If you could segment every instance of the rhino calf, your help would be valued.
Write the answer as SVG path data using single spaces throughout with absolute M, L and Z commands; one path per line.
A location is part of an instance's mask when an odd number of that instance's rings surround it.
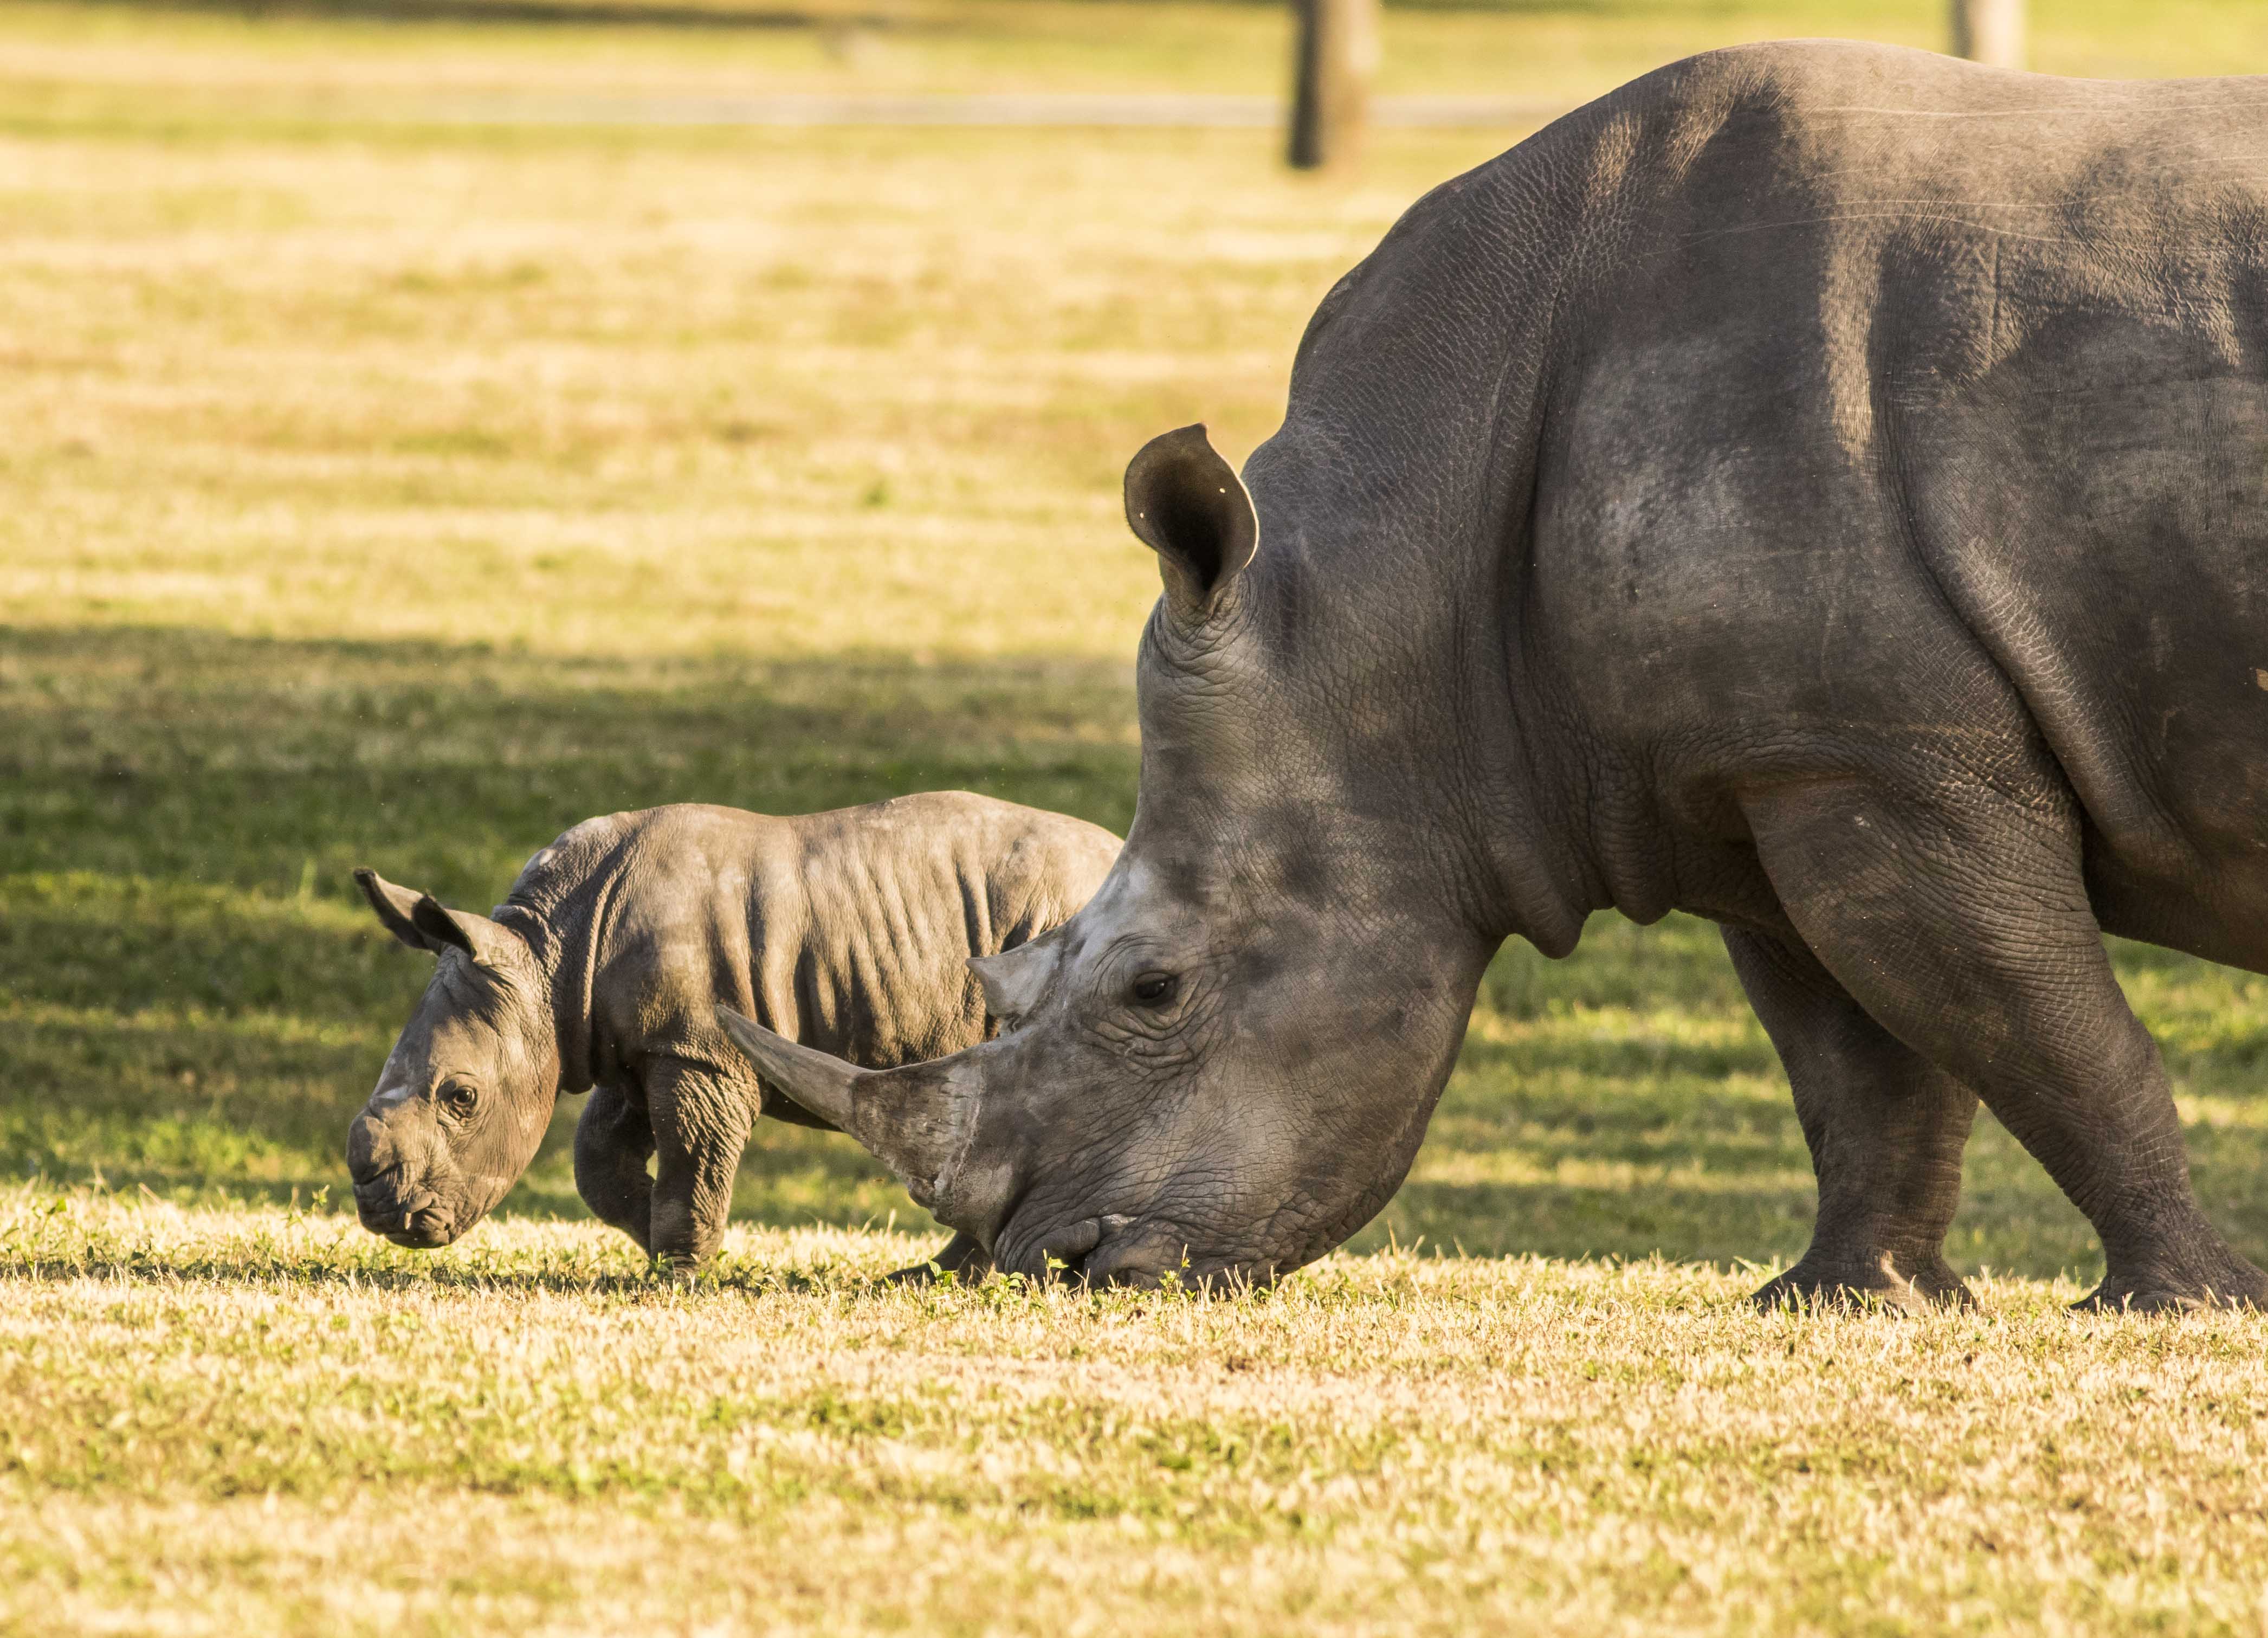
M 968 960 L 1018 947 L 1065 920 L 1086 902 L 1116 859 L 1119 838 L 1086 822 L 962 793 L 937 793 L 793 818 L 685 804 L 590 819 L 532 857 L 492 918 L 453 909 L 359 868 L 355 878 L 379 919 L 401 941 L 438 956 L 439 965 L 349 1135 L 348 1155 L 361 1222 L 400 1244 L 432 1248 L 456 1239 L 499 1201 L 533 1159 L 561 1092 L 593 1092 L 575 1133 L 575 1179 L 591 1209 L 658 1258 L 700 1260 L 719 1243 L 739 1159 L 758 1114 L 827 1126 L 762 1084 L 718 1027 L 720 1005 L 757 1019 L 772 1030 L 869 1068 L 890 1068 L 957 1051 L 984 1039 L 993 1025 Z M 983 1254 L 958 1236 L 937 1260 L 954 1268 Z

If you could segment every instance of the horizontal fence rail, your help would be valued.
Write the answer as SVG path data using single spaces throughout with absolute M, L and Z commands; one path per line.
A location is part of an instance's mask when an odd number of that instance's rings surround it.
M 396 110 L 398 119 L 422 123 L 498 125 L 728 126 L 787 128 L 840 127 L 1282 129 L 1287 115 L 1284 100 L 1268 96 L 1145 94 L 1001 93 L 948 95 L 764 95 L 708 97 L 510 96 L 421 100 Z M 1529 128 L 1557 116 L 1572 106 L 1563 100 L 1524 98 L 1383 97 L 1372 101 L 1369 121 L 1375 126 L 1403 129 Z

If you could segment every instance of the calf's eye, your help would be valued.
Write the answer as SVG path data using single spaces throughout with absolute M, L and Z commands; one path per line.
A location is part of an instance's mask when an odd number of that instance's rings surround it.
M 1178 977 L 1170 973 L 1152 971 L 1142 974 L 1134 980 L 1130 991 L 1134 1002 L 1145 1007 L 1161 1007 L 1171 1001 L 1178 990 Z
M 477 1101 L 477 1090 L 469 1084 L 460 1081 L 452 1081 L 442 1088 L 440 1096 L 445 1105 L 452 1113 L 461 1116 L 470 1113 Z

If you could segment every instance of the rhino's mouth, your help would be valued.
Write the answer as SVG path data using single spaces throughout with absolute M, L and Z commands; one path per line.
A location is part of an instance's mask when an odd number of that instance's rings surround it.
M 1155 1288 L 1173 1278 L 1184 1281 L 1237 1278 L 1241 1272 L 1224 1265 L 1204 1271 L 1192 1268 L 1186 1237 L 1164 1220 L 1107 1214 L 1060 1225 L 1024 1228 L 1019 1224 L 999 1237 L 1003 1253 L 996 1266 L 1036 1280 Z
M 400 1228 L 386 1232 L 385 1237 L 396 1244 L 415 1249 L 434 1249 L 448 1244 L 457 1236 L 453 1227 L 444 1214 L 436 1209 L 429 1208 L 409 1214 Z
M 354 1192 L 361 1226 L 399 1245 L 418 1249 L 431 1249 L 449 1243 L 457 1236 L 449 1214 L 440 1207 L 438 1196 L 430 1189 L 402 1191 L 357 1184 Z

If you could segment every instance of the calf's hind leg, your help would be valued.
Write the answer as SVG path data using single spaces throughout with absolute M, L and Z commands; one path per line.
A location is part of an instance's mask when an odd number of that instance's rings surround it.
M 578 1193 L 598 1218 L 628 1234 L 650 1255 L 652 1181 L 646 1166 L 655 1152 L 654 1134 L 643 1099 L 634 1099 L 617 1085 L 601 1084 L 593 1089 L 578 1121 L 573 1144 L 574 1172 Z
M 1755 1294 L 1761 1305 L 1866 1297 L 1911 1310 L 1936 1302 L 1970 1302 L 1968 1289 L 1942 1258 L 1942 1243 L 1959 1202 L 1962 1156 L 1977 1105 L 1973 1093 L 1877 1024 L 1806 948 L 1764 934 L 1727 927 L 1722 934 L 1741 981 L 1785 1065 L 1818 1182 L 1819 1201 L 1812 1243 L 1800 1262 Z
M 2159 1053 L 2116 984 L 2082 882 L 2078 817 L 2066 793 L 2043 780 L 2030 801 L 1937 768 L 1893 789 L 1855 781 L 1780 787 L 1744 803 L 1761 860 L 1793 926 L 1828 972 L 1888 1031 L 1955 1080 L 1973 1088 L 2088 1218 L 2103 1241 L 2107 1271 L 2089 1305 L 2156 1310 L 2213 1303 L 2268 1305 L 2268 1277 L 2238 1255 L 2205 1218 L 2191 1188 L 2182 1133 Z

